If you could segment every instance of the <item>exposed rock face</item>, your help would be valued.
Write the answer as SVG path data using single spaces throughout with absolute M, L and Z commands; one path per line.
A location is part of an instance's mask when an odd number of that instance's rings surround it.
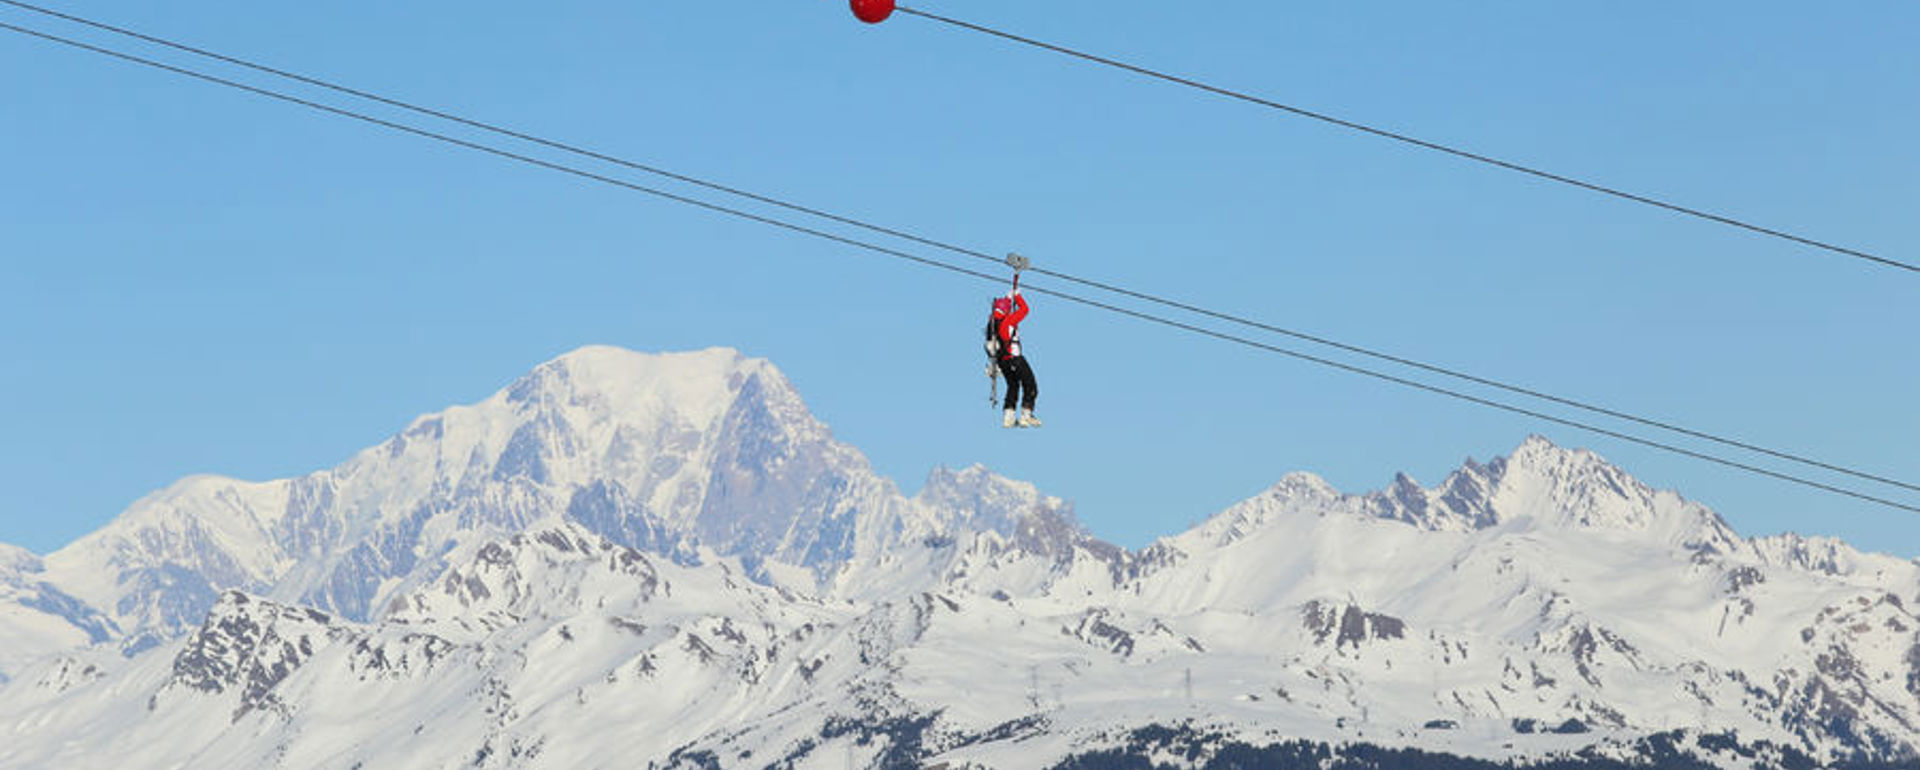
M 1329 605 L 1316 600 L 1308 603 L 1302 610 L 1305 625 L 1318 644 L 1332 643 L 1335 648 L 1356 647 L 1371 640 L 1401 639 L 1405 637 L 1406 626 L 1403 621 L 1386 615 L 1365 612 L 1355 605 L 1349 604 L 1342 608 Z
M 280 707 L 281 703 L 273 691 L 289 674 L 343 635 L 331 627 L 332 619 L 320 611 L 284 606 L 255 599 L 232 591 L 224 596 L 200 627 L 188 639 L 174 661 L 170 685 L 213 694 L 237 693 L 234 721 L 255 709 Z

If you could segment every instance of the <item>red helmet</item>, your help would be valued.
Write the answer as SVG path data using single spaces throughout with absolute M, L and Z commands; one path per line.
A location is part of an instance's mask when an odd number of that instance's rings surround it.
M 998 297 L 993 300 L 992 307 L 992 311 L 995 316 L 1000 316 L 1005 315 L 1011 312 L 1012 303 L 1010 299 L 1006 297 Z

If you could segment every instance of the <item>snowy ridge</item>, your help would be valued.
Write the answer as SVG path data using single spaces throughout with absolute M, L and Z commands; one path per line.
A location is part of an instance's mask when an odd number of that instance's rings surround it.
M 1825 756 L 1911 757 L 1917 622 L 1901 598 L 1820 586 L 1817 576 L 1701 567 L 1675 599 L 1648 592 L 1670 614 L 1703 602 L 1695 622 L 1771 623 L 1768 593 L 1813 590 L 1835 600 L 1788 640 L 1761 633 L 1733 643 L 1777 645 L 1764 656 L 1734 654 L 1703 632 L 1694 638 L 1611 622 L 1612 608 L 1584 605 L 1577 592 L 1527 593 L 1526 583 L 1546 578 L 1518 546 L 1496 548 L 1472 582 L 1503 581 L 1517 607 L 1488 631 L 1357 583 L 1336 594 L 1310 575 L 1297 603 L 1285 597 L 1164 613 L 1162 587 L 1206 583 L 1206 573 L 1257 580 L 1236 563 L 1272 531 L 1258 532 L 1198 561 L 1163 569 L 1092 597 L 987 595 L 957 587 L 875 602 L 812 599 L 750 580 L 732 559 L 685 565 L 616 544 L 570 523 L 459 549 L 441 580 L 400 597 L 382 622 L 368 625 L 230 592 L 190 636 L 132 661 L 63 661 L 60 670 L 0 692 L 0 721 L 34 725 L 63 740 L 0 742 L 0 766 L 124 767 L 128 755 L 157 768 L 204 756 L 243 766 L 341 756 L 373 766 L 474 758 L 480 767 L 603 767 L 646 759 L 668 766 L 808 764 L 1036 766 L 1127 741 L 1140 727 L 1170 721 L 1236 740 L 1370 740 L 1493 759 L 1586 749 L 1632 757 L 1636 740 L 1665 731 L 1739 735 L 1739 745 Z M 1419 530 L 1402 522 L 1311 515 L 1312 520 L 1414 537 L 1479 537 Z M 1777 656 L 1789 665 L 1762 671 L 1727 665 L 1721 658 Z M 372 725 L 351 717 L 373 706 L 384 718 Z M 1745 603 L 1754 608 L 1731 620 L 1720 611 Z M 1700 655 L 1664 648 L 1700 642 Z
M 1200 529 L 1210 537 L 1230 539 L 1278 514 L 1305 509 L 1395 520 L 1433 531 L 1462 532 L 1490 529 L 1578 529 L 1636 534 L 1691 548 L 1727 550 L 1737 547 L 1741 539 L 1713 512 L 1670 491 L 1655 491 L 1587 449 L 1561 449 L 1542 437 L 1529 437 L 1515 452 L 1482 465 L 1470 460 L 1431 490 L 1401 473 L 1386 490 L 1360 496 L 1342 495 L 1316 475 L 1294 472 L 1264 493 L 1215 517 Z

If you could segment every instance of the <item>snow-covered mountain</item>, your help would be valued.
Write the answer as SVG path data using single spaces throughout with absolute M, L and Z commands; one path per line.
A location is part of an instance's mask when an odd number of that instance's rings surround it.
M 445 568 L 443 554 L 457 545 L 524 530 L 537 522 L 574 521 L 621 544 L 692 561 L 702 549 L 740 558 L 756 571 L 773 562 L 788 568 L 778 579 L 817 588 L 856 566 L 880 567 L 897 544 L 977 528 L 1008 531 L 1021 516 L 1059 509 L 1063 503 L 983 472 L 937 472 L 919 500 L 908 499 L 809 413 L 788 381 L 771 364 L 723 349 L 673 355 L 643 355 L 609 347 L 588 347 L 551 361 L 479 404 L 421 417 L 398 434 L 335 468 L 294 479 L 257 483 L 210 476 L 187 478 L 136 503 L 114 523 L 45 558 L 48 579 L 103 612 L 130 637 L 172 637 L 198 624 L 223 590 L 240 589 L 363 621 L 378 616 L 383 602 L 435 577 Z
M 197 477 L 143 500 L 112 526 L 46 559 L 0 550 L 0 630 L 57 654 L 18 658 L 0 695 L 1 767 L 179 766 L 402 767 L 1094 767 L 1107 760 L 1329 767 L 1389 750 L 1441 752 L 1469 762 L 1561 756 L 1572 763 L 1657 758 L 1676 766 L 1769 767 L 1920 762 L 1920 566 L 1823 538 L 1742 538 L 1707 508 L 1642 484 L 1592 453 L 1530 438 L 1508 457 L 1466 465 L 1431 489 L 1402 476 L 1381 492 L 1350 496 L 1303 472 L 1189 530 L 1133 553 L 1088 536 L 1063 502 L 979 468 L 935 471 L 918 497 L 906 498 L 825 431 L 771 365 L 724 351 L 658 357 L 591 347 L 545 365 L 488 401 L 427 417 L 334 470 L 266 485 Z

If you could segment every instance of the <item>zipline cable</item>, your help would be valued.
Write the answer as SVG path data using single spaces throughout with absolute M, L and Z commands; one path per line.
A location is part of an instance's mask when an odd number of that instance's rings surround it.
M 1834 253 L 1920 274 L 1920 266 L 1690 207 L 1544 170 L 1279 102 L 1270 99 L 1051 43 L 905 6 L 897 6 L 899 12 L 1132 73 L 1315 120 L 1352 130 L 1543 179 L 1788 241 Z
M 997 263 L 999 259 L 985 252 L 956 245 L 642 163 L 369 92 L 16 0 L 0 0 L 0 3 L 229 64 L 577 155 L 962 255 Z M 1609 417 L 1911 491 L 1920 491 L 1919 485 L 1640 416 L 1362 347 L 1179 301 L 1042 268 L 1032 268 L 1032 272 L 1148 302 L 1385 361 Z M 928 15 L 902 8 L 906 12 Z
M 998 284 L 1003 277 L 918 255 L 565 165 L 325 104 L 1 21 L 0 28 L 24 35 L 323 112 L 680 203 L 940 269 Z M 1164 326 L 1227 341 L 1407 387 L 1565 426 L 1887 507 L 1920 513 L 1920 507 L 1585 423 L 1305 353 L 1144 312 L 1041 287 L 1030 287 L 1031 291 Z

